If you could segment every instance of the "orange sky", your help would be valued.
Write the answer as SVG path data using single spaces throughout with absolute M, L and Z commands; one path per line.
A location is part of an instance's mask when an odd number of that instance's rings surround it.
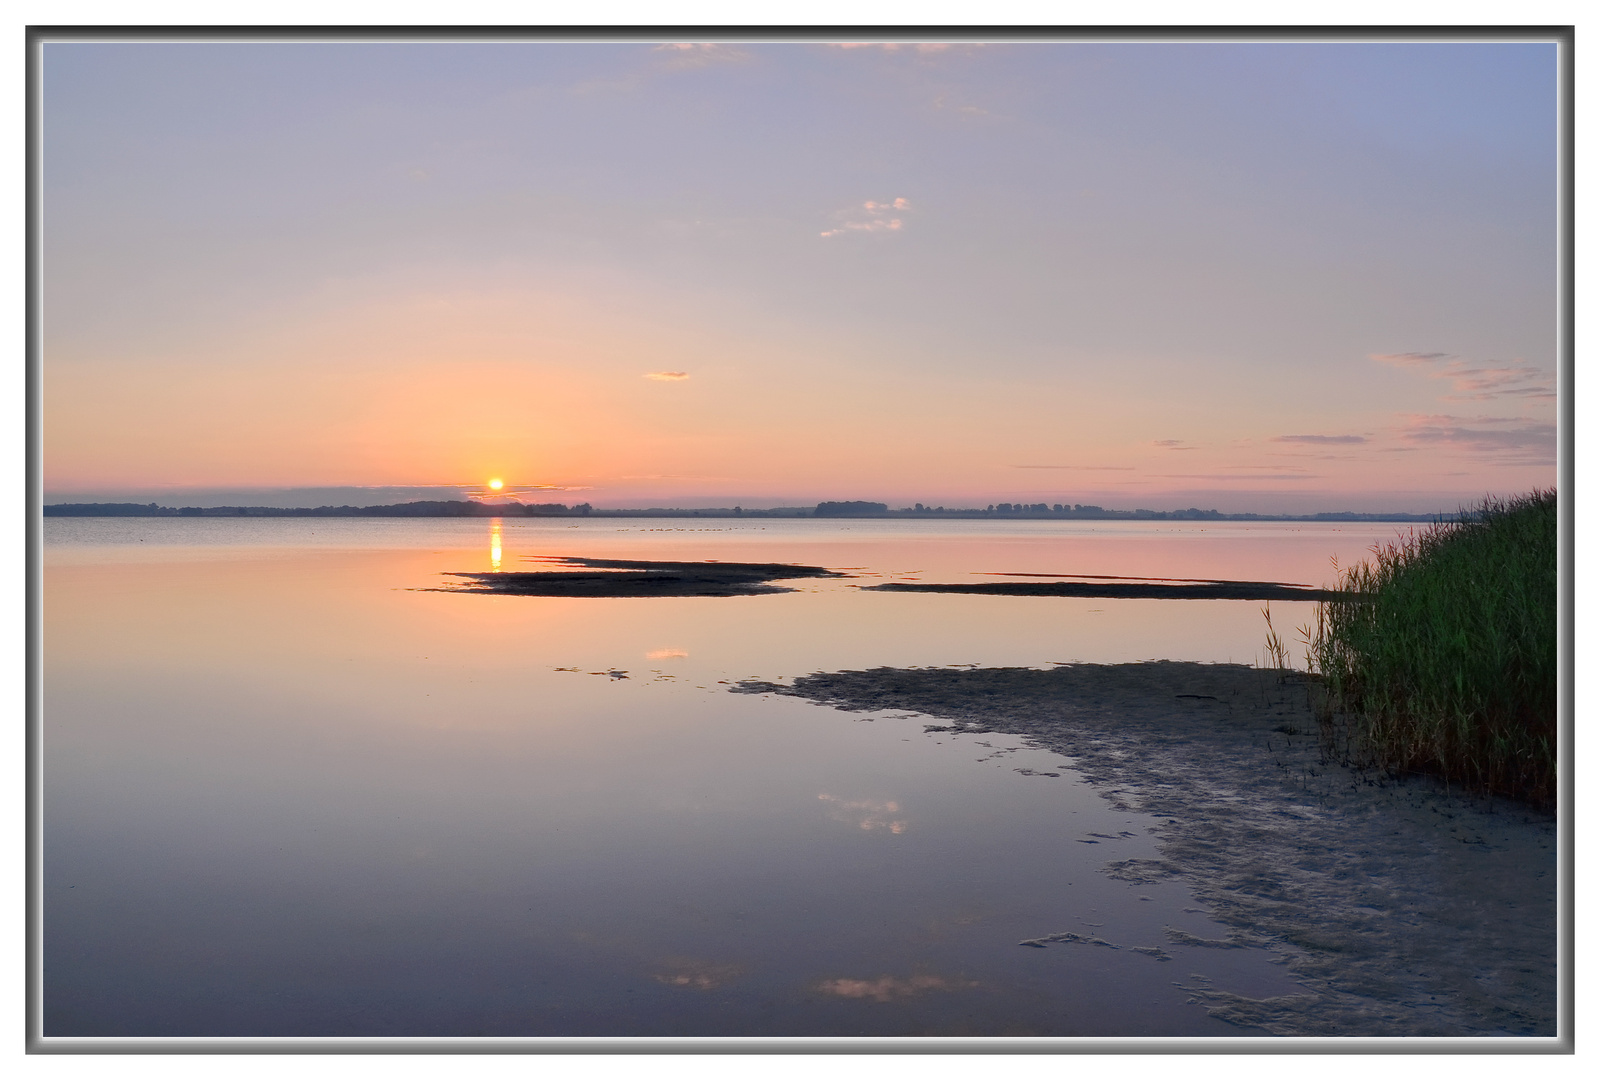
M 515 51 L 493 72 L 444 50 L 411 67 L 364 53 L 366 84 L 304 55 L 267 48 L 241 67 L 200 48 L 47 46 L 44 419 L 46 493 L 483 483 L 490 476 L 598 505 L 781 504 L 840 497 L 967 505 L 1007 500 L 1264 510 L 1452 508 L 1460 500 L 1554 484 L 1554 216 L 1519 197 L 1553 176 L 1552 163 L 1503 164 L 1554 107 L 1538 93 L 1546 53 L 1416 54 L 1464 105 L 1374 68 L 1374 55 L 1323 48 L 1297 84 L 1281 51 L 1187 50 L 1176 74 L 1147 49 L 909 53 L 794 45 L 705 51 L 693 66 L 646 46 Z M 1331 144 L 1318 150 L 1261 91 L 1269 82 L 1297 101 L 1319 76 L 1333 96 L 1300 117 Z M 874 143 L 850 96 L 867 95 L 898 138 Z M 1466 103 L 1497 92 L 1511 102 L 1462 136 Z M 1101 104 L 1062 109 L 1051 89 L 1098 82 Z M 1210 127 L 1210 143 L 1174 126 L 1173 107 Z M 1323 172 L 1270 165 L 1291 150 Z M 1499 171 L 1463 178 L 1461 165 L 1483 159 Z

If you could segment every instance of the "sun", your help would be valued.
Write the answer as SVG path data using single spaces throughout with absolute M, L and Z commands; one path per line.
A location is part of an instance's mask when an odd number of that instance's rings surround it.
M 504 485 L 502 480 L 498 478 L 488 480 L 488 486 L 493 490 L 498 491 L 503 488 Z

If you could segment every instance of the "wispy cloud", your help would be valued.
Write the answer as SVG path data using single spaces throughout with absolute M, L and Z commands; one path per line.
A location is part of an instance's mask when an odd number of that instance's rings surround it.
M 1423 369 L 1429 378 L 1450 380 L 1453 391 L 1442 399 L 1449 401 L 1482 401 L 1505 398 L 1540 401 L 1556 399 L 1556 393 L 1547 373 L 1519 358 L 1501 366 L 1476 365 L 1447 353 L 1433 352 L 1408 352 L 1388 354 L 1369 354 L 1370 359 L 1393 366 Z
M 831 47 L 848 50 L 859 49 L 877 49 L 888 52 L 906 50 L 924 54 L 943 52 L 955 47 L 957 43 L 947 42 L 839 42 L 837 43 L 828 43 Z
M 1321 479 L 1321 474 L 1281 471 L 1268 471 L 1252 474 L 1237 472 L 1231 472 L 1207 474 L 1159 474 L 1162 479 L 1194 479 L 1220 481 L 1299 481 Z
M 664 54 L 661 66 L 671 70 L 682 70 L 705 67 L 715 63 L 741 63 L 751 60 L 751 54 L 737 47 L 721 43 L 699 43 L 675 42 L 655 46 L 652 51 Z
M 857 232 L 872 233 L 890 233 L 899 231 L 905 226 L 905 219 L 899 216 L 912 210 L 911 202 L 903 197 L 897 197 L 888 202 L 866 201 L 858 208 L 853 208 L 835 215 L 841 221 L 836 227 L 822 232 L 820 236 L 825 238 Z
M 584 80 L 569 87 L 567 92 L 580 96 L 636 93 L 656 78 L 707 67 L 717 63 L 744 63 L 754 59 L 750 53 L 734 46 L 718 43 L 673 42 L 652 46 L 648 52 L 658 55 L 633 70 L 617 77 Z
M 1359 435 L 1334 435 L 1300 434 L 1298 435 L 1284 435 L 1273 437 L 1271 442 L 1322 445 L 1347 444 L 1362 444 L 1370 441 L 1367 437 Z
M 1474 452 L 1500 455 L 1505 464 L 1554 464 L 1557 432 L 1554 424 L 1532 423 L 1522 419 L 1483 416 L 1463 417 L 1444 415 L 1416 415 L 1403 418 L 1407 426 L 1401 437 L 1410 443 L 1428 446 L 1441 446 Z
M 689 474 L 620 474 L 615 479 L 625 481 L 650 480 L 664 480 L 706 482 L 716 482 L 720 483 L 734 481 L 734 477 L 724 476 Z
M 977 106 L 967 104 L 953 106 L 953 111 L 966 115 L 979 116 L 991 115 L 990 111 Z M 933 108 L 940 110 L 950 108 L 946 96 L 940 95 L 933 100 Z
M 1442 352 L 1406 352 L 1402 353 L 1379 353 L 1369 354 L 1369 358 L 1375 361 L 1396 366 L 1424 366 L 1450 358 L 1450 354 Z
M 1188 445 L 1184 440 L 1172 439 L 1154 440 L 1153 445 L 1169 450 L 1191 450 L 1197 448 L 1189 443 Z
M 689 373 L 681 371 L 658 371 L 654 372 L 646 373 L 643 377 L 650 380 L 659 381 L 681 381 L 689 379 Z
M 1134 466 L 1105 466 L 1071 465 L 1027 464 L 1011 466 L 1015 468 L 1026 469 L 1078 470 L 1091 471 L 1134 471 Z

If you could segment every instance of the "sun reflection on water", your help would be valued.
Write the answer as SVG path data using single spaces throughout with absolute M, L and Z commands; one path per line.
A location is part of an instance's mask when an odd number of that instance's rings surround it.
M 500 571 L 502 563 L 502 524 L 499 518 L 491 519 L 489 536 L 490 542 L 490 555 L 491 569 L 496 572 Z

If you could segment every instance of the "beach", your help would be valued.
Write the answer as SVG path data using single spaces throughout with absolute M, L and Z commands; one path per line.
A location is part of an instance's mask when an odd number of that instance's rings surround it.
M 1426 777 L 1385 778 L 1324 760 L 1304 676 L 1233 665 L 1162 661 L 1132 664 L 1071 664 L 1044 670 L 1025 668 L 885 668 L 806 675 L 786 684 L 751 681 L 735 691 L 787 695 L 855 713 L 914 713 L 928 719 L 927 732 L 1016 734 L 1063 757 L 1116 807 L 1157 816 L 1158 859 L 1111 860 L 1100 872 L 1130 882 L 1180 881 L 1230 930 L 1226 937 L 1202 940 L 1171 927 L 1157 941 L 1106 941 L 1067 930 L 1018 943 L 1023 947 L 1135 949 L 1165 960 L 1193 949 L 1269 949 L 1305 992 L 1257 999 L 1226 992 L 1171 965 L 1194 1001 L 1221 1019 L 1287 1036 L 1554 1036 L 1556 1023 L 1556 831 L 1553 819 L 1514 803 L 1467 798 Z

